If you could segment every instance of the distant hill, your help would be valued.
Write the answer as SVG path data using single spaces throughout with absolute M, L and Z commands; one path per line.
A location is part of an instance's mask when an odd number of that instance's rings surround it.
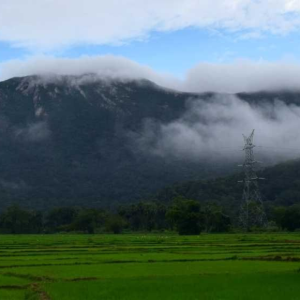
M 46 209 L 50 207 L 64 205 L 109 206 L 125 202 L 129 202 L 148 197 L 159 190 L 176 182 L 217 177 L 234 171 L 232 164 L 226 161 L 219 165 L 207 160 L 192 161 L 185 157 L 181 158 L 156 156 L 140 150 L 134 142 L 134 137 L 141 134 L 141 130 L 147 120 L 156 120 L 162 123 L 172 122 L 184 114 L 187 100 L 199 97 L 197 94 L 183 93 L 162 88 L 147 80 L 105 80 L 91 74 L 80 76 L 47 77 L 33 76 L 11 79 L 0 83 L 0 209 L 14 203 L 37 209 Z M 238 94 L 243 99 L 249 102 L 262 101 L 272 102 L 279 98 L 288 103 L 300 103 L 300 93 L 258 93 L 254 94 Z M 214 94 L 201 94 L 202 101 L 208 101 Z
M 241 204 L 243 189 L 243 183 L 237 183 L 244 178 L 242 173 L 238 173 L 232 175 L 209 180 L 191 181 L 174 185 L 163 189 L 156 195 L 155 199 L 164 203 L 169 203 L 174 199 L 181 196 L 185 198 L 197 200 L 203 203 L 215 203 L 223 206 L 228 215 L 236 216 Z M 266 168 L 258 172 L 259 177 L 266 178 L 260 181 L 260 187 L 261 195 L 267 210 L 270 205 L 281 206 L 290 206 L 296 204 L 300 204 L 300 160 L 292 160 L 275 166 Z

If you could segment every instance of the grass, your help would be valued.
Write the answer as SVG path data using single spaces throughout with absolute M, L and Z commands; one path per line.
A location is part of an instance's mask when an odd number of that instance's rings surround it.
M 0 289 L 2 285 L 3 286 L 7 286 L 12 285 L 12 286 L 19 285 L 26 285 L 30 283 L 30 280 L 29 280 L 25 278 L 19 278 L 8 276 L 6 276 L 0 275 Z
M 110 300 L 124 299 L 125 300 L 136 300 L 167 299 L 174 300 L 178 299 L 192 300 L 199 299 L 208 300 L 223 299 L 221 300 L 243 299 L 248 300 L 259 299 L 263 300 L 268 299 L 276 299 L 280 300 L 285 299 L 299 299 L 300 288 L 299 283 L 300 276 L 294 276 L 294 274 L 282 273 L 284 274 L 249 274 L 235 275 L 231 274 L 227 275 L 222 274 L 197 276 L 198 275 L 178 276 L 148 278 L 112 279 L 89 282 L 60 282 L 52 284 L 47 284 L 43 286 L 52 299 L 68 300 L 72 299 L 93 300 L 97 299 Z
M 1 289 L 0 290 L 0 299 L 3 300 L 23 300 L 25 299 L 26 291 L 22 290 L 10 289 L 12 290 L 5 289 L 7 290 Z
M 300 299 L 300 234 L 231 234 L 187 236 L 148 234 L 150 235 L 41 235 L 0 236 L 0 299 L 50 300 L 131 299 L 192 299 L 217 299 L 221 300 L 254 299 Z
M 42 277 L 46 276 L 50 278 L 59 280 L 64 279 L 84 278 L 91 277 L 100 279 L 115 278 L 122 278 L 164 276 L 169 276 L 174 274 L 183 275 L 230 274 L 259 273 L 278 272 L 296 272 L 300 266 L 300 262 L 288 262 L 290 263 L 267 261 L 206 261 L 204 262 L 162 262 L 154 263 L 125 263 L 103 264 L 83 265 L 61 266 L 53 266 L 22 268 L 12 268 L 8 272 L 21 275 Z

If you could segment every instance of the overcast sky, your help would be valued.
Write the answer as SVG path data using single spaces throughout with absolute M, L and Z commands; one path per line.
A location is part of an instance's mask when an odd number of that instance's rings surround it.
M 215 90 L 229 92 L 284 88 L 297 88 L 300 75 L 300 0 L 119 0 L 63 0 L 0 0 L 0 79 L 40 72 L 76 73 L 89 72 L 107 73 L 118 76 L 146 77 L 166 86 L 195 91 Z

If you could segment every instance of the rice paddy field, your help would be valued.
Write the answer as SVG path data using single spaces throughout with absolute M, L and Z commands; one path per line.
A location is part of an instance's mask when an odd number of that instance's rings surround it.
M 221 300 L 250 299 L 271 299 L 300 300 L 300 233 L 296 234 L 231 234 L 184 236 L 158 234 L 148 235 L 35 235 L 0 235 L 0 300 L 101 300 L 118 300 L 122 299 L 145 300 L 156 299 L 178 300 L 215 299 Z

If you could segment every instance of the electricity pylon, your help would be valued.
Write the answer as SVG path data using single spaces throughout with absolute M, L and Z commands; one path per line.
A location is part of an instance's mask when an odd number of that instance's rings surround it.
M 253 143 L 254 129 L 248 138 L 243 134 L 245 145 L 243 151 L 245 151 L 245 160 L 242 166 L 244 170 L 244 181 L 239 181 L 244 183 L 243 197 L 240 214 L 240 224 L 244 230 L 249 231 L 253 227 L 264 227 L 266 224 L 266 216 L 260 192 L 259 187 L 258 181 L 264 178 L 259 178 L 256 174 L 255 167 L 258 162 L 254 159 L 254 154 L 253 149 L 255 146 Z

